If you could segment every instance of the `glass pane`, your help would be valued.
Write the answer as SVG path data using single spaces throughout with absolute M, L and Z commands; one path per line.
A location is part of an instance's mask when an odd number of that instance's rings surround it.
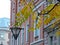
M 35 37 L 40 35 L 40 31 L 41 30 L 37 29 L 35 31 Z

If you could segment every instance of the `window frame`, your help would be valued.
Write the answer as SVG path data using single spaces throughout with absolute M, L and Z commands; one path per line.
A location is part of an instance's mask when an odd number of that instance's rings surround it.
M 29 25 L 26 21 L 26 41 L 27 43 L 29 36 L 28 38 L 29 32 L 28 33 Z
M 40 39 L 40 29 L 37 28 L 38 29 L 34 30 L 34 37 Z M 36 25 L 38 22 L 38 20 L 34 20 L 34 28 L 36 28 Z M 38 18 L 38 13 L 36 12 L 37 13 L 37 17 L 35 18 Z M 36 34 L 36 32 L 37 32 L 37 33 Z

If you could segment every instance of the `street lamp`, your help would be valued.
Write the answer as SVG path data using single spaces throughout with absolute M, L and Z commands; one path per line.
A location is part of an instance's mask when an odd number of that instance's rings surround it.
M 25 28 L 15 27 L 10 27 L 12 33 L 15 40 L 14 41 L 14 45 L 17 45 L 17 39 L 21 30 Z

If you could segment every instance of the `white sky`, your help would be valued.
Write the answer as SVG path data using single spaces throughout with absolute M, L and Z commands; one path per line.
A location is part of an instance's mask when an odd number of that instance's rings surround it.
M 10 0 L 0 0 L 0 18 L 5 17 L 10 18 Z

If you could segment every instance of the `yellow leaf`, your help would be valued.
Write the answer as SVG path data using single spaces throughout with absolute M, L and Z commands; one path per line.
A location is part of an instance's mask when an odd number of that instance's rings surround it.
M 60 5 L 56 5 L 58 6 L 55 6 L 53 10 L 49 13 L 49 15 L 53 15 L 55 18 L 59 18 L 60 14 Z M 53 13 L 52 14 L 52 12 L 53 12 Z
M 21 5 L 24 5 L 26 2 L 26 0 L 20 0 Z
M 46 12 L 51 10 L 55 4 L 51 4 L 45 8 L 45 10 Z
M 39 24 L 36 24 L 36 28 L 38 28 L 39 29 L 41 25 L 42 24 L 37 23 Z
M 34 27 L 30 27 L 28 31 L 30 32 L 35 30 L 35 28 Z
M 21 14 L 25 17 L 27 18 L 31 13 L 32 15 L 33 7 L 32 9 L 33 5 L 31 3 L 27 3 L 29 4 L 25 5 L 25 7 L 21 10 Z
M 55 26 L 55 25 L 54 23 L 51 27 L 50 25 L 50 28 L 54 28 Z
M 44 14 L 52 9 L 55 4 L 50 4 L 50 5 L 46 7 L 42 12 L 41 10 L 41 14 Z
M 60 18 L 60 6 L 56 6 L 55 9 L 55 14 L 56 12 L 55 18 Z
M 19 17 L 21 13 L 19 12 L 15 15 Z
M 40 28 L 40 27 L 42 23 L 41 19 L 38 19 L 38 23 L 36 24 L 36 28 Z
M 60 36 L 60 31 L 57 31 L 56 34 L 56 36 Z
M 33 12 L 32 16 L 32 20 L 36 20 L 37 14 L 36 12 Z

